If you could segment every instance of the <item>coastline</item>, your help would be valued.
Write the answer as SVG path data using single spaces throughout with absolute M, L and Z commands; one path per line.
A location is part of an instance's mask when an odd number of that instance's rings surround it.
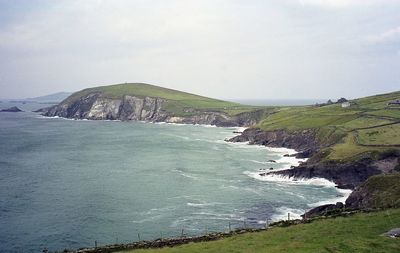
M 225 136 L 224 142 L 231 145 L 242 145 L 246 147 L 252 146 L 252 147 L 256 146 L 274 153 L 278 153 L 281 157 L 273 163 L 282 163 L 287 164 L 281 168 L 277 168 L 272 171 L 267 171 L 266 169 L 257 171 L 243 171 L 243 174 L 258 181 L 272 182 L 285 184 L 308 185 L 312 185 L 324 187 L 334 187 L 338 194 L 337 198 L 328 199 L 309 204 L 310 209 L 301 210 L 301 214 L 298 209 L 282 206 L 281 209 L 291 210 L 295 218 L 300 218 L 300 215 L 314 208 L 322 205 L 333 204 L 340 202 L 344 203 L 353 190 L 349 189 L 345 189 L 339 188 L 337 184 L 332 181 L 321 177 L 305 178 L 299 178 L 277 174 L 271 174 L 268 172 L 277 172 L 290 171 L 297 168 L 308 160 L 308 158 L 299 158 L 295 155 L 301 153 L 297 150 L 292 148 L 282 147 L 267 146 L 256 143 L 244 142 L 233 142 L 228 140 L 239 136 L 250 127 L 242 127 L 238 126 L 234 127 L 226 127 L 214 125 L 181 123 L 143 121 L 133 120 L 133 122 L 148 124 L 146 123 L 161 125 L 165 124 L 175 126 L 196 126 L 200 127 L 225 128 L 234 129 L 231 136 Z M 122 122 L 126 122 L 121 120 L 104 120 L 82 119 L 73 119 L 57 116 L 45 116 L 40 113 L 38 118 L 53 119 L 60 119 L 72 121 L 93 121 Z M 276 214 L 272 215 L 278 218 L 273 221 L 284 220 L 287 216 L 287 212 L 281 215 Z M 265 166 L 271 162 L 265 162 L 253 161 Z M 262 172 L 266 175 L 261 176 Z
M 222 138 L 218 139 L 218 142 L 233 146 L 241 146 L 247 149 L 263 149 L 269 152 L 273 152 L 280 155 L 279 159 L 276 159 L 276 163 L 286 163 L 280 168 L 275 171 L 279 171 L 287 169 L 293 166 L 297 166 L 302 162 L 308 161 L 306 158 L 297 158 L 293 155 L 299 152 L 297 150 L 283 147 L 270 147 L 262 145 L 256 145 L 243 142 L 237 143 L 224 141 L 223 138 L 228 137 L 228 138 L 233 137 L 248 128 L 241 127 L 221 127 L 226 129 L 230 129 L 229 135 L 222 135 Z M 298 219 L 305 212 L 321 203 L 321 204 L 332 203 L 336 203 L 339 197 L 335 198 L 329 199 L 324 199 L 317 202 L 308 204 L 309 208 L 305 209 L 296 209 L 288 207 L 284 204 L 270 213 L 272 217 L 272 221 L 286 220 L 287 214 L 290 211 L 292 219 Z M 315 185 L 323 187 L 334 187 L 339 193 L 339 189 L 330 181 L 307 179 L 300 180 L 292 178 L 284 178 L 282 177 L 279 183 L 284 184 L 290 184 Z M 166 124 L 174 126 L 179 126 L 209 127 L 216 128 L 217 126 L 204 125 L 200 124 L 186 124 L 157 122 L 137 121 L 133 121 L 138 123 L 145 124 L 149 123 L 158 125 L 162 125 Z M 76 119 L 68 119 L 60 117 L 50 117 L 42 116 L 39 118 L 60 119 L 73 121 Z M 246 176 L 258 181 L 269 181 L 267 180 L 260 180 L 244 173 L 247 171 L 242 171 Z M 260 167 L 268 166 L 266 158 L 264 164 L 260 162 Z M 77 121 L 100 121 L 98 120 L 91 120 L 77 119 Z M 263 171 L 254 170 L 253 173 L 258 173 Z M 119 120 L 113 120 L 111 121 L 122 122 Z M 259 225 L 263 225 L 266 223 L 259 223 Z M 271 180 L 272 182 L 276 182 L 276 180 Z M 349 195 L 341 197 L 347 197 Z M 288 155 L 290 156 L 283 156 Z

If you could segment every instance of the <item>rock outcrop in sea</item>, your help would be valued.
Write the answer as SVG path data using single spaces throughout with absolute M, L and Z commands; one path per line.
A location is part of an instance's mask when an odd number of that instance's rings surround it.
M 11 107 L 6 109 L 0 110 L 0 112 L 22 112 L 22 110 L 15 106 Z
M 22 110 L 15 106 L 5 109 L 0 110 L 0 112 L 22 112 Z

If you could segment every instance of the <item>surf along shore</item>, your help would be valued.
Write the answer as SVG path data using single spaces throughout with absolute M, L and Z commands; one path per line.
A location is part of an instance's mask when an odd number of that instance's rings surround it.
M 263 229 L 240 229 L 235 231 L 216 233 L 198 236 L 167 239 L 157 239 L 153 241 L 142 241 L 133 243 L 103 246 L 94 248 L 78 250 L 77 252 L 105 252 L 126 249 L 171 246 L 178 245 L 190 242 L 195 242 L 215 240 L 246 232 L 262 231 Z M 276 168 L 275 170 L 282 170 L 289 169 L 293 166 L 297 166 L 308 159 L 306 158 L 296 158 L 295 154 L 299 153 L 293 149 L 283 148 L 272 148 L 258 145 L 260 148 L 280 153 L 282 157 L 271 163 L 278 163 L 282 162 L 286 164 L 280 169 Z M 331 187 L 335 184 L 321 178 L 316 178 L 311 180 L 303 179 L 293 179 L 282 177 L 271 177 L 271 181 L 279 181 L 283 183 L 294 184 L 309 184 L 326 185 Z M 258 175 L 264 173 L 267 169 L 256 171 L 246 171 L 243 173 L 255 180 L 267 181 L 268 177 L 263 177 Z M 229 145 L 241 145 L 246 146 L 250 144 L 246 143 L 243 143 L 225 142 Z M 299 214 L 291 213 L 291 219 L 300 218 Z M 337 200 L 324 200 L 328 203 L 336 203 Z M 236 133 L 244 131 L 242 127 L 235 130 Z M 287 217 L 287 211 L 280 216 Z M 264 164 L 260 164 L 260 167 L 267 166 Z M 201 127 L 211 127 L 209 126 L 198 126 Z M 164 123 L 156 123 L 160 125 Z
M 261 108 L 249 108 L 214 100 L 210 101 L 197 97 L 186 97 L 193 102 L 187 104 L 185 99 L 162 95 L 160 100 L 150 101 L 146 98 L 126 98 L 126 91 L 123 89 L 123 99 L 115 91 L 115 87 L 110 86 L 106 89 L 102 87 L 76 94 L 57 106 L 44 111 L 45 116 L 63 116 L 68 118 L 91 119 L 127 119 L 144 120 L 152 122 L 166 122 L 196 124 L 214 124 L 220 126 L 251 126 L 239 135 L 230 139 L 231 142 L 239 142 L 275 148 L 287 148 L 297 150 L 298 154 L 287 154 L 286 159 L 294 156 L 299 159 L 309 158 L 296 166 L 277 171 L 246 172 L 248 176 L 261 181 L 282 181 L 288 183 L 301 183 L 320 182 L 336 185 L 342 189 L 354 189 L 373 175 L 383 174 L 398 170 L 400 153 L 398 146 L 399 140 L 397 136 L 392 134 L 398 132 L 400 115 L 397 108 L 388 107 L 388 102 L 399 97 L 400 92 L 396 92 L 351 100 L 351 107 L 342 107 L 340 103 L 330 103 L 312 106 Z M 130 109 L 135 101 L 140 104 L 147 104 L 137 113 L 132 113 Z M 341 201 L 345 200 L 347 194 L 342 194 Z M 127 106 L 114 106 L 120 102 Z M 136 89 L 137 85 L 131 85 Z

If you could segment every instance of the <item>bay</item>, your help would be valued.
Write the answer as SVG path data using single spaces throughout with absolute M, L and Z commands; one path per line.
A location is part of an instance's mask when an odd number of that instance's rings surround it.
M 260 180 L 257 176 L 261 169 L 279 169 L 291 167 L 293 161 L 282 157 L 291 150 L 268 148 L 243 144 L 227 143 L 225 139 L 235 136 L 236 128 L 221 128 L 205 126 L 160 124 L 137 122 L 69 120 L 58 118 L 46 118 L 30 111 L 45 106 L 38 104 L 24 104 L 12 103 L 27 111 L 19 113 L 0 113 L 0 240 L 1 252 L 38 252 L 44 249 L 57 250 L 94 246 L 95 240 L 100 245 L 137 241 L 139 233 L 141 239 L 149 240 L 164 237 L 180 236 L 183 228 L 185 235 L 198 235 L 214 231 L 227 231 L 230 223 L 232 228 L 245 226 L 254 227 L 263 227 L 267 219 L 278 220 L 286 217 L 288 212 L 295 218 L 319 202 L 328 200 L 335 202 L 341 192 L 331 184 L 289 180 L 267 181 Z M 10 103 L 1 103 L 0 108 L 10 107 Z

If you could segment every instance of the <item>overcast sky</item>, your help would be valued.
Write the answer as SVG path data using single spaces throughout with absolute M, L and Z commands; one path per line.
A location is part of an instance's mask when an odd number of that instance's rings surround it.
M 88 87 L 127 82 L 144 82 L 212 97 L 225 99 L 232 98 L 279 98 L 352 98 L 400 90 L 400 0 L 196 0 L 129 0 L 104 1 L 86 0 L 78 1 L 0 0 L 0 98 L 20 98 L 37 96 L 62 91 L 76 91 Z

